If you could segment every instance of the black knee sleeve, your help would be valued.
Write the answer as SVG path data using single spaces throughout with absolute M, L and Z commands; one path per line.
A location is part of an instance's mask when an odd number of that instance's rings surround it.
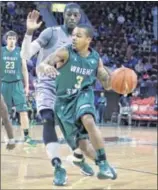
M 55 129 L 55 122 L 54 115 L 53 111 L 49 109 L 44 109 L 46 110 L 41 110 L 40 114 L 43 122 L 43 140 L 45 144 L 45 145 L 52 142 L 56 142 L 58 141 Z

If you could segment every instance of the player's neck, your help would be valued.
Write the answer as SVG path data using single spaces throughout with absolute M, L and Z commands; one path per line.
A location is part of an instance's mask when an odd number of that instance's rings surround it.
M 63 27 L 65 31 L 68 35 L 71 35 L 73 30 L 72 28 L 68 28 L 66 24 L 65 23 Z
M 73 30 L 72 28 L 67 28 L 67 31 L 69 35 L 71 35 Z
M 79 51 L 78 50 L 78 54 L 82 57 L 88 57 L 90 53 L 90 50 L 87 48 L 85 48 L 83 49 Z
M 11 46 L 6 46 L 7 50 L 12 51 L 14 50 L 16 46 L 10 47 Z

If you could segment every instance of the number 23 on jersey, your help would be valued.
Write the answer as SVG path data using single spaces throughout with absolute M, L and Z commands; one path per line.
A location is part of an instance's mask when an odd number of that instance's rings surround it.
M 15 67 L 15 63 L 13 62 L 8 62 L 7 60 L 6 65 L 6 69 L 10 70 L 8 69 L 14 69 Z

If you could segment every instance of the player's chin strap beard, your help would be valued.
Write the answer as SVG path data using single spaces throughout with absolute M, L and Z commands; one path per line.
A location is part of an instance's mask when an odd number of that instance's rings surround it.
M 74 28 L 67 28 L 68 35 L 69 33 L 71 35 Z

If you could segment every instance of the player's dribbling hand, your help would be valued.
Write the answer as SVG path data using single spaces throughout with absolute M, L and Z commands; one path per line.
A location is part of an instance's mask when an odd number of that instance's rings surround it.
M 26 25 L 27 29 L 28 32 L 32 32 L 37 29 L 41 26 L 42 22 L 38 22 L 38 20 L 40 15 L 38 11 L 34 10 L 28 14 L 27 19 Z

